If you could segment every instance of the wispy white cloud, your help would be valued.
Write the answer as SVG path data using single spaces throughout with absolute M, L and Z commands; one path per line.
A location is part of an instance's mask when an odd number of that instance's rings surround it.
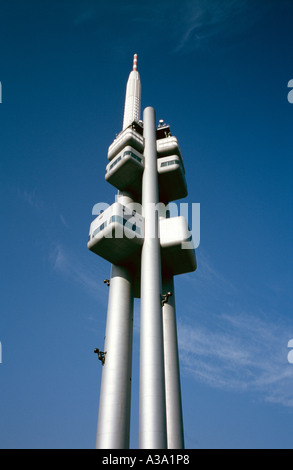
M 63 215 L 63 214 L 60 213 L 59 215 L 60 219 L 61 222 L 64 227 L 68 229 L 70 228 L 69 223 L 68 225 L 67 221 Z
M 195 0 L 191 2 L 187 1 L 184 2 L 184 9 L 182 9 L 182 17 L 180 22 L 178 22 L 176 30 L 178 38 L 178 43 L 175 49 L 176 52 L 198 48 L 212 39 L 223 37 L 230 38 L 249 30 L 268 10 L 273 4 L 272 0 L 254 2 L 250 0 Z
M 209 283 L 209 288 L 211 288 L 211 284 L 217 287 L 222 292 L 228 292 L 231 294 L 235 295 L 239 293 L 239 289 L 231 280 L 226 277 L 218 270 L 214 267 L 205 251 L 202 249 L 197 251 L 197 259 L 198 269 L 196 273 L 196 277 L 192 274 L 188 276 L 189 281 L 199 283 Z
M 229 390 L 257 392 L 264 400 L 293 407 L 293 365 L 288 362 L 288 342 L 293 336 L 293 321 L 287 316 L 270 311 L 270 297 L 264 299 L 261 304 L 247 301 L 247 297 L 254 299 L 258 297 L 258 292 L 253 292 L 253 287 L 248 286 L 239 288 L 236 280 L 231 281 L 215 268 L 208 257 L 201 248 L 198 254 L 198 271 L 184 277 L 194 294 L 185 305 L 184 316 L 178 323 L 178 332 L 181 366 L 182 372 L 192 376 L 196 380 L 213 387 Z
M 31 207 L 35 209 L 41 209 L 43 206 L 43 202 L 37 193 L 36 189 L 24 189 L 18 188 L 17 191 L 19 198 L 24 202 Z
M 178 329 L 180 355 L 183 373 L 192 375 L 195 379 L 211 386 L 229 390 L 257 392 L 262 396 L 264 400 L 293 407 L 293 394 L 292 390 L 293 376 L 293 367 L 287 360 L 288 351 L 287 347 L 290 330 L 287 325 L 280 322 L 265 321 L 256 315 L 241 313 L 229 314 L 211 317 L 210 324 L 214 326 L 210 329 L 194 322 L 190 323 L 179 324 Z M 293 324 L 291 324 L 291 331 L 293 331 Z
M 228 306 L 234 306 L 239 303 L 242 295 L 243 285 L 241 289 L 228 277 L 224 275 L 222 271 L 214 266 L 209 257 L 205 252 L 201 245 L 197 251 L 196 249 L 197 263 L 198 267 L 195 273 L 186 274 L 176 282 L 180 285 L 182 283 L 194 294 L 185 299 L 185 317 L 192 316 L 195 309 L 198 316 L 206 317 L 207 313 L 213 312 L 216 304 L 218 312 L 226 311 Z
M 103 35 L 107 37 L 107 43 L 117 50 L 129 41 L 134 41 L 138 44 L 147 38 L 147 44 L 152 48 L 156 45 L 164 50 L 165 46 L 170 53 L 180 53 L 189 52 L 204 46 L 212 46 L 213 41 L 228 40 L 230 45 L 235 44 L 235 38 L 240 35 L 249 31 L 251 27 L 259 21 L 275 4 L 275 0 L 183 0 L 178 0 L 138 2 L 133 0 L 110 0 L 101 6 L 96 2 L 89 0 L 75 13 L 73 21 L 75 27 L 92 26 L 97 32 L 103 30 Z M 114 36 L 109 29 L 103 29 L 103 25 L 110 21 L 114 24 L 118 17 L 122 25 L 120 32 L 123 36 L 117 41 L 119 34 Z M 123 34 L 127 29 L 131 34 Z
M 60 273 L 71 280 L 96 298 L 98 298 L 100 302 L 106 303 L 107 297 L 105 294 L 105 285 L 101 283 L 102 273 L 99 269 L 95 270 L 89 265 L 80 261 L 73 253 L 69 253 L 61 244 L 55 244 L 52 248 L 49 254 L 49 261 L 53 270 Z

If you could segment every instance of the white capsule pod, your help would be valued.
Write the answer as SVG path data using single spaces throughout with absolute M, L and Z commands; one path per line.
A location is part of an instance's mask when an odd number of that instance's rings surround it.
M 157 159 L 157 165 L 159 177 L 159 184 L 160 202 L 167 202 L 185 198 L 188 194 L 184 168 L 182 163 L 182 159 L 177 155 L 170 155 L 170 156 Z
M 108 152 L 108 160 L 112 160 L 125 146 L 130 146 L 137 150 L 138 152 L 143 153 L 144 145 L 144 139 L 142 133 L 143 132 L 142 127 L 138 122 L 133 122 L 131 125 L 118 134 L 118 135 L 113 142 L 109 147 Z
M 156 143 L 157 148 L 157 152 L 158 158 L 173 155 L 178 155 L 181 160 L 183 166 L 184 168 L 181 151 L 178 141 L 176 137 L 170 135 L 170 136 L 163 138 L 158 139 Z
M 162 259 L 162 271 L 168 273 L 168 275 L 177 275 L 195 271 L 197 266 L 194 245 L 192 239 L 192 235 L 189 229 L 187 221 L 183 215 L 178 217 L 166 218 L 160 218 L 159 228 Z
M 111 161 L 107 166 L 106 169 L 105 179 L 116 188 L 121 191 L 127 191 L 138 196 L 141 192 L 142 176 L 144 168 L 144 158 L 142 154 L 130 146 L 125 146 Z
M 115 265 L 124 265 L 136 263 L 136 256 L 140 253 L 144 238 L 144 218 L 134 210 L 131 210 L 118 202 L 116 202 L 108 208 L 101 214 L 93 220 L 90 226 L 88 245 L 89 250 L 95 253 Z

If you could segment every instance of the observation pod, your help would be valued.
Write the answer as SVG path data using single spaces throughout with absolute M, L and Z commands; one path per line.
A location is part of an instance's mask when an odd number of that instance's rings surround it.
M 164 124 L 160 124 L 157 130 L 157 138 L 156 142 L 157 156 L 157 166 L 159 177 L 159 195 L 160 201 L 165 203 L 176 200 L 181 199 L 186 197 L 188 193 L 183 160 L 177 138 L 171 134 L 169 125 Z
M 140 253 L 144 237 L 144 224 L 143 217 L 118 202 L 116 202 L 107 209 L 95 219 L 93 221 L 90 226 L 88 246 L 88 249 L 108 261 L 116 265 L 122 265 L 133 264 L 136 260 L 136 256 Z
M 137 196 L 139 199 L 141 195 L 141 184 L 144 167 L 144 156 L 134 148 L 130 146 L 126 146 L 115 156 L 107 166 L 105 178 L 107 182 L 108 182 L 120 191 L 126 191 Z
M 137 150 L 138 152 L 143 153 L 144 145 L 143 131 L 143 127 L 141 122 L 133 121 L 129 126 L 119 133 L 113 142 L 109 147 L 108 152 L 108 160 L 112 160 L 125 146 L 130 146 Z
M 158 158 L 168 156 L 173 154 L 177 155 L 182 159 L 181 151 L 179 145 L 177 138 L 174 136 L 170 135 L 170 136 L 164 138 L 158 139 L 156 143 L 157 151 Z M 182 163 L 183 165 L 183 160 Z
M 165 218 L 161 218 L 159 226 L 160 228 L 160 239 L 162 263 L 162 269 L 163 275 L 166 274 L 175 276 L 176 275 L 192 272 L 196 270 L 197 266 L 194 246 L 187 222 L 184 216 L 178 216 L 180 217 Z
M 89 250 L 100 256 L 111 263 L 118 265 L 131 265 L 139 271 L 141 263 L 140 256 L 144 238 L 144 217 L 135 212 L 130 210 L 119 203 L 115 203 L 106 210 L 91 223 L 90 228 L 88 246 Z M 162 272 L 177 275 L 195 271 L 197 266 L 195 252 L 191 234 L 184 216 L 168 218 L 160 218 L 159 223 L 159 227 L 161 254 Z
M 160 202 L 168 202 L 184 198 L 188 195 L 187 186 L 184 169 L 182 161 L 178 155 L 170 155 L 170 156 L 157 159 L 157 163 L 159 178 L 159 186 Z

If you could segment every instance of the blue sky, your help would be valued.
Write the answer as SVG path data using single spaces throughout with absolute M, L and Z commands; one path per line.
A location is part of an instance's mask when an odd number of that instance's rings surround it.
M 154 106 L 158 118 L 167 121 L 179 141 L 185 164 L 189 195 L 183 202 L 201 203 L 201 242 L 197 251 L 198 271 L 176 278 L 177 312 L 186 448 L 293 448 L 293 365 L 288 362 L 288 341 L 293 338 L 292 299 L 293 178 L 292 145 L 293 105 L 288 102 L 288 81 L 293 79 L 292 30 L 293 2 L 285 0 L 204 0 L 94 1 L 88 0 L 30 1 L 2 0 L 0 20 L 0 80 L 2 84 L 0 111 L 1 244 L 2 248 L 0 333 L 2 360 L 0 367 L 0 448 L 94 448 L 102 367 L 92 349 L 103 346 L 108 292 L 103 280 L 109 276 L 109 264 L 88 251 L 86 246 L 93 204 L 100 202 L 113 203 L 116 190 L 104 181 L 108 147 L 121 129 L 126 81 L 132 66 L 132 55 L 137 52 L 142 85 L 142 107 Z M 136 300 L 135 309 L 131 447 L 137 448 L 138 373 L 139 353 L 139 304 Z

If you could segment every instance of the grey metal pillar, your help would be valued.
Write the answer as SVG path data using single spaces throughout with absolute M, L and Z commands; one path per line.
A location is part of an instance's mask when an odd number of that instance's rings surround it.
M 105 355 L 105 361 L 102 371 L 98 423 L 96 445 L 96 449 L 120 449 L 129 448 L 130 421 L 131 378 L 132 356 L 133 314 L 133 296 L 130 273 L 127 269 L 112 265 L 107 317 L 106 332 L 104 349 Z
M 167 433 L 167 437 L 168 449 L 184 449 L 184 438 L 181 393 L 179 364 L 178 347 L 176 317 L 175 302 L 174 281 L 173 277 L 167 278 L 163 278 L 162 290 L 163 294 L 170 292 L 173 294 L 168 298 L 168 302 L 163 305 L 163 323 L 164 345 L 165 376 L 166 398 Z
M 165 388 L 164 365 L 163 330 L 161 298 L 161 268 L 160 245 L 158 234 L 158 214 L 153 208 L 159 201 L 156 142 L 156 129 L 155 112 L 153 108 L 149 107 L 144 110 L 143 120 L 144 126 L 145 150 L 144 148 L 145 166 L 142 184 L 142 203 L 145 220 L 145 238 L 142 250 L 141 263 L 141 301 L 140 340 L 140 374 L 139 397 L 139 449 L 167 449 Z

